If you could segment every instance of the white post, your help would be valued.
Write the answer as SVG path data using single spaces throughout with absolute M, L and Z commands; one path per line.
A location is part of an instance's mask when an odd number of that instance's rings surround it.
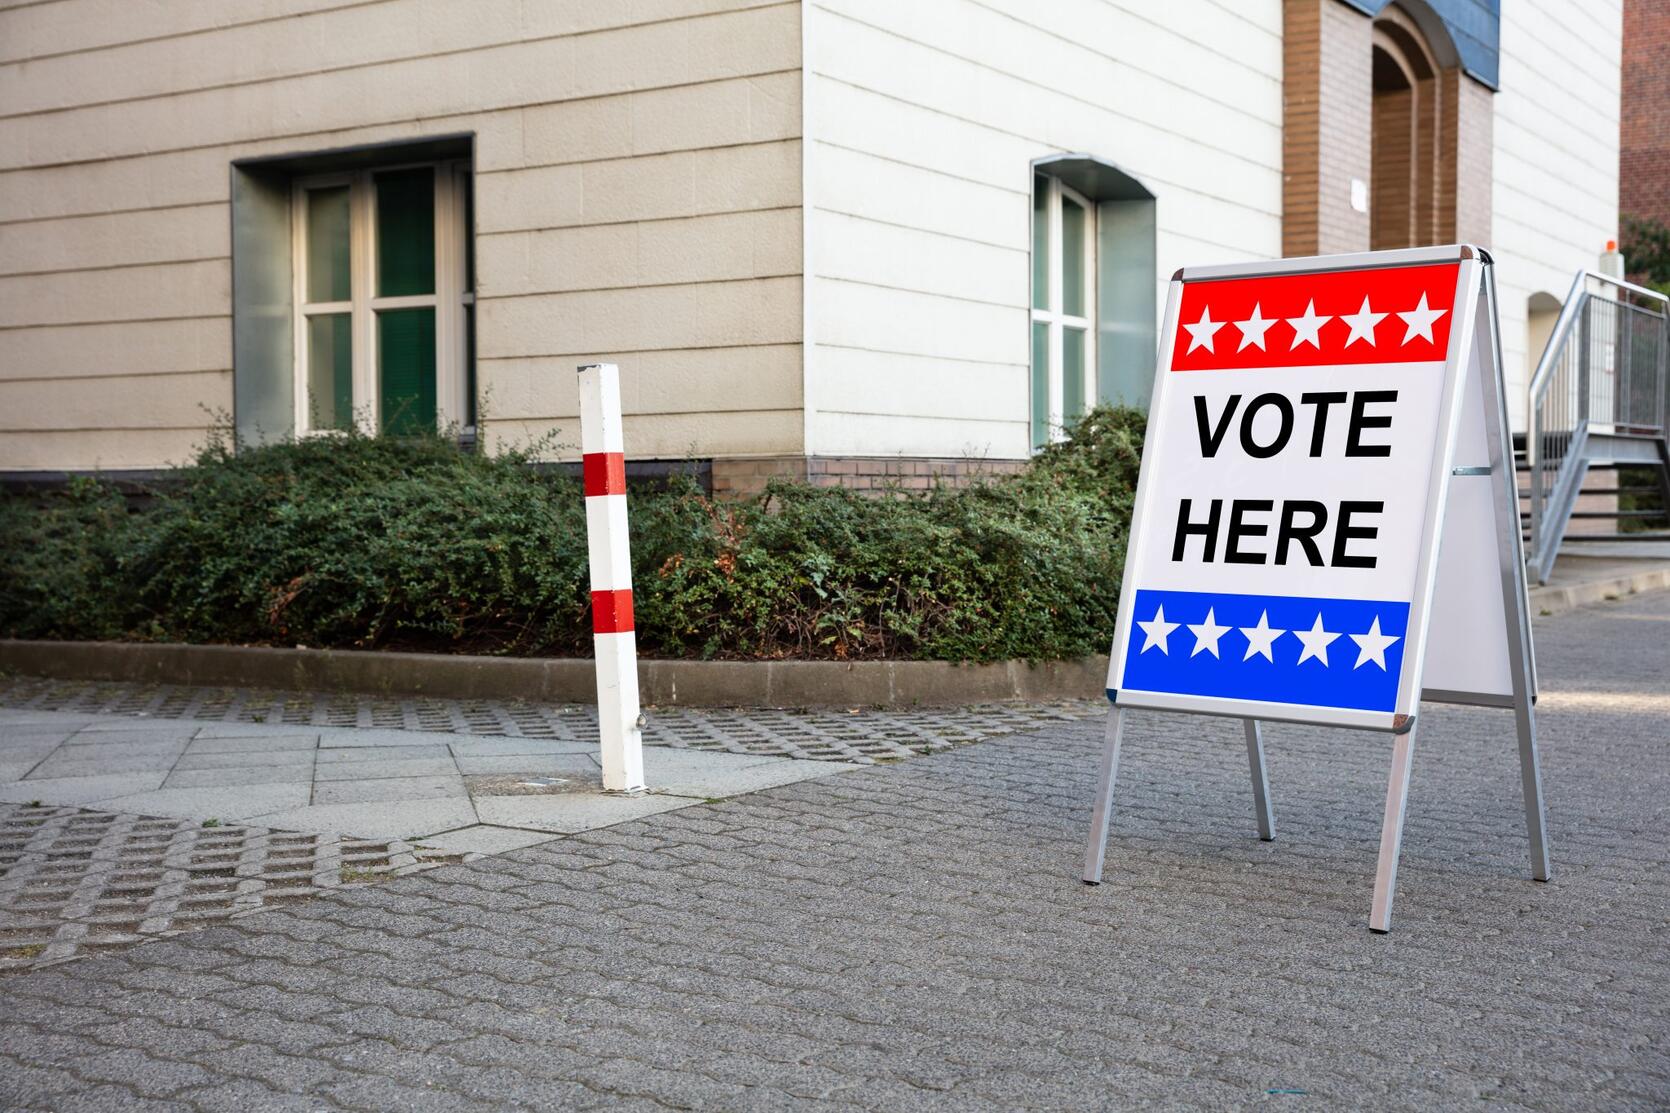
M 607 791 L 637 793 L 645 788 L 624 475 L 624 449 L 618 367 L 610 363 L 579 366 L 583 484 L 586 506 L 603 786 Z

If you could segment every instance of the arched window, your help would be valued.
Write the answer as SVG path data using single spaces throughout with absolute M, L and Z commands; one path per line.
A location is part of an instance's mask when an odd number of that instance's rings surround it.
M 1033 161 L 1030 421 L 1034 449 L 1063 438 L 1066 429 L 1098 400 L 1146 408 L 1154 371 L 1157 313 L 1155 196 L 1137 180 L 1108 161 L 1084 154 L 1059 154 Z
M 1372 92 L 1370 246 L 1374 251 L 1447 242 L 1454 236 L 1454 220 L 1443 220 L 1446 181 L 1454 194 L 1455 146 L 1444 143 L 1445 83 L 1439 80 L 1440 67 L 1429 40 L 1419 24 L 1397 4 L 1391 4 L 1374 20 L 1372 35 Z

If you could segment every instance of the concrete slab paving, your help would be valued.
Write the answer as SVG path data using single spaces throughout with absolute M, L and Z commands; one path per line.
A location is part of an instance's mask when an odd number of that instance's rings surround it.
M 596 759 L 591 754 L 571 753 L 553 753 L 547 754 L 459 755 L 456 759 L 458 770 L 467 775 L 481 775 L 499 773 L 554 774 L 572 774 L 595 775 L 599 769 Z
M 0 800 L 11 802 L 27 802 L 38 800 L 46 804 L 66 806 L 81 806 L 122 793 L 160 789 L 167 775 L 166 770 L 147 773 L 128 773 L 21 780 L 0 785 Z
M 482 757 L 551 754 L 591 754 L 597 752 L 597 743 L 538 738 L 471 738 L 455 738 L 449 745 L 454 754 L 461 757 L 466 755 Z
M 49 751 L 72 737 L 74 732 L 58 727 L 33 728 L 28 726 L 16 727 L 0 722 L 0 752 L 43 746 Z
M 450 755 L 440 758 L 427 758 L 407 760 L 379 760 L 373 759 L 348 763 L 331 763 L 323 760 L 325 753 L 321 751 L 321 759 L 315 770 L 315 780 L 321 783 L 340 781 L 357 781 L 405 777 L 429 777 L 447 775 L 457 777 L 459 770 Z
M 256 815 L 304 805 L 309 801 L 311 790 L 310 784 L 258 784 L 188 788 L 162 788 L 145 792 L 112 794 L 91 803 L 102 809 L 133 814 L 197 819 L 248 820 Z
M 65 746 L 43 760 L 30 775 L 31 779 L 52 779 L 83 776 L 97 776 L 115 773 L 167 772 L 173 768 L 178 760 L 178 753 L 124 755 L 113 752 L 104 752 L 82 756 L 65 756 L 74 753 Z
M 317 805 L 289 808 L 246 817 L 251 822 L 282 830 L 349 833 L 365 838 L 422 838 L 432 833 L 474 825 L 478 822 L 477 813 L 467 797 Z
M 176 769 L 168 774 L 163 788 L 195 788 L 287 783 L 312 784 L 313 771 L 310 765 L 259 765 L 244 767 L 201 769 Z
M 700 803 L 700 798 L 651 793 L 640 796 L 608 795 L 600 793 L 574 793 L 548 796 L 477 797 L 476 811 L 483 823 L 566 834 L 589 831 Z
M 210 769 L 245 768 L 267 766 L 313 766 L 316 753 L 310 749 L 282 750 L 262 748 L 254 750 L 243 750 L 227 752 L 186 752 L 181 755 L 175 768 L 182 769 Z
M 424 836 L 422 841 L 424 845 L 452 852 L 482 854 L 499 854 L 559 838 L 559 834 L 483 824 Z
M 317 739 L 321 732 L 320 728 L 301 725 L 258 723 L 209 723 L 201 726 L 196 736 L 200 739 L 214 739 L 256 737 L 278 737 L 305 736 Z
M 454 774 L 443 776 L 412 776 L 382 779 L 364 779 L 316 782 L 313 787 L 312 803 L 317 805 L 369 803 L 468 797 L 462 778 Z
M 219 736 L 204 736 L 200 732 L 187 748 L 187 754 L 268 752 L 289 751 L 314 751 L 317 747 L 317 738 L 313 735 L 269 735 L 225 737 Z
M 321 748 L 318 759 L 321 764 L 333 764 L 414 759 L 436 759 L 451 760 L 451 751 L 447 745 L 403 744 L 373 747 Z
M 0 708 L 0 732 L 26 731 L 31 729 L 58 728 L 73 732 L 94 721 L 98 717 L 70 712 L 13 708 Z
M 427 835 L 491 824 L 475 834 L 449 840 L 464 853 L 503 852 L 481 848 L 522 846 L 556 834 L 582 831 L 713 799 L 852 769 L 851 765 L 653 746 L 645 748 L 651 796 L 628 798 L 602 793 L 596 744 L 569 739 L 494 737 L 381 729 L 291 729 L 265 724 L 221 724 L 14 712 L 0 717 L 0 738 L 11 742 L 0 754 L 0 799 L 68 806 L 86 806 L 199 821 L 256 822 L 268 827 L 386 838 Z M 558 781 L 546 789 L 519 779 Z
M 383 747 L 422 744 L 445 745 L 455 741 L 473 740 L 477 736 L 427 731 L 419 732 L 380 728 L 329 728 L 320 731 L 320 749 L 330 749 L 360 747 Z

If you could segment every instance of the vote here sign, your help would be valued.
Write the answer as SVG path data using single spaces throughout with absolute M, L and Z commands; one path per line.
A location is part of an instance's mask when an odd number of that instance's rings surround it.
M 1472 320 L 1456 324 L 1461 263 L 1436 264 L 1174 282 L 1168 314 L 1173 330 L 1157 379 L 1108 687 L 1124 703 L 1234 712 L 1233 700 L 1287 706 L 1302 720 L 1321 707 L 1373 713 L 1398 711 L 1400 675 L 1412 634 L 1412 614 L 1435 543 L 1428 511 L 1444 480 L 1437 476 L 1458 362 L 1451 343 Z

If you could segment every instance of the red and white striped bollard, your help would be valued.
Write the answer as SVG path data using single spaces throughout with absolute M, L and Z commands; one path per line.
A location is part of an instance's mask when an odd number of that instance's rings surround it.
M 582 469 L 586 509 L 603 786 L 607 792 L 640 792 L 645 788 L 624 468 L 624 448 L 618 368 L 615 364 L 591 364 L 578 367 L 581 413 Z

